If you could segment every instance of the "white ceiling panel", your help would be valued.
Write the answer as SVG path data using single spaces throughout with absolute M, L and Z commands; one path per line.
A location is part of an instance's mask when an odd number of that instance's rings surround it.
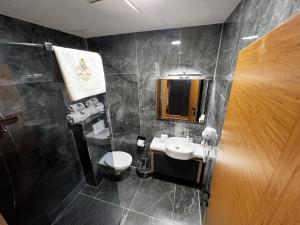
M 182 27 L 220 23 L 224 22 L 240 0 L 130 0 L 140 11 L 139 13 L 134 10 L 123 0 L 104 0 L 91 4 L 86 0 L 0 0 L 0 14 L 11 16 L 23 20 L 69 33 L 84 37 L 91 37 L 134 32 L 162 29 Z

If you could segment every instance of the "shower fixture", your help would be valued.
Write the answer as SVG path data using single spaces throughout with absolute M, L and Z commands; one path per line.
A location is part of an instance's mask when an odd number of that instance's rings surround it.
M 15 45 L 20 46 L 35 47 L 44 48 L 48 51 L 53 51 L 52 44 L 53 43 L 48 42 L 44 42 L 44 44 L 36 43 L 29 43 L 17 42 L 5 41 L 1 41 L 0 39 L 0 45 Z

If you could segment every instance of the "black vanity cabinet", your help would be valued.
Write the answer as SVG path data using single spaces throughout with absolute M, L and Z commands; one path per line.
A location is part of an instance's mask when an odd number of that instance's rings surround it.
M 204 168 L 202 159 L 196 158 L 194 158 L 190 160 L 179 160 L 171 158 L 168 156 L 163 152 L 154 150 L 150 150 L 151 156 L 151 169 L 153 173 L 160 174 L 184 180 L 195 183 L 200 186 L 201 182 Z

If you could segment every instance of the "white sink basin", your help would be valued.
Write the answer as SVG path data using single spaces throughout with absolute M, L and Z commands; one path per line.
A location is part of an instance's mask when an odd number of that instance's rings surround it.
M 166 142 L 166 148 L 165 153 L 170 157 L 175 159 L 184 160 L 188 160 L 192 158 L 193 158 L 194 149 L 194 143 L 190 142 L 185 138 L 179 137 L 170 137 L 172 138 L 168 138 Z

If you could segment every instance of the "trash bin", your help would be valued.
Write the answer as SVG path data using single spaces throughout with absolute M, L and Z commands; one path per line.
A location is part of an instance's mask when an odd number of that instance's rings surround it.
M 140 154 L 140 160 L 138 161 L 137 170 L 136 168 L 137 175 L 143 178 L 147 178 L 149 177 L 151 173 L 151 168 L 150 170 L 148 156 L 146 149 L 146 137 L 140 136 L 138 136 L 137 139 L 137 149 Z

